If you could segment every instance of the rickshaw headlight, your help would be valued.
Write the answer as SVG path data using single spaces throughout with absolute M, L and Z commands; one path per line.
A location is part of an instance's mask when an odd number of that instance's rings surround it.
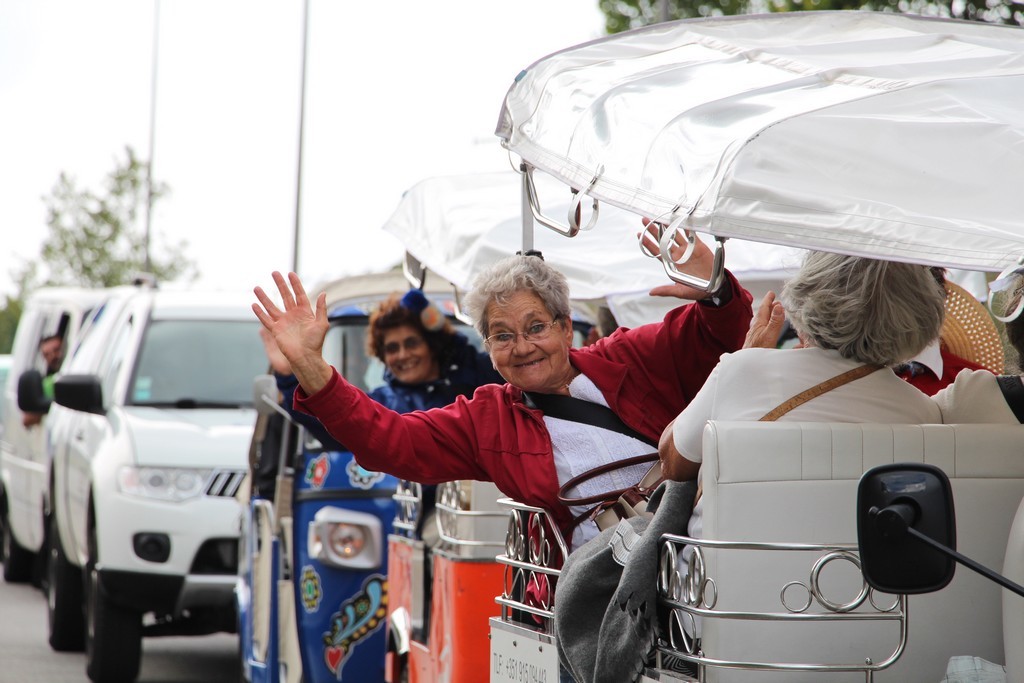
M 308 528 L 308 552 L 310 557 L 330 566 L 349 569 L 376 569 L 382 565 L 382 526 L 380 520 L 373 515 L 332 507 L 325 507 L 318 511 Z
M 366 541 L 366 532 L 363 527 L 342 523 L 331 526 L 328 531 L 328 543 L 335 554 L 346 559 L 350 559 L 361 553 L 365 547 Z

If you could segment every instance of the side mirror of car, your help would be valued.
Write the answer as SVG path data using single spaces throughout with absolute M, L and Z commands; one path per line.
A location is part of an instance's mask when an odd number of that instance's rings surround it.
M 54 385 L 54 401 L 60 405 L 78 411 L 95 414 L 106 414 L 103 404 L 102 389 L 99 378 L 94 375 L 65 375 L 58 378 Z
M 20 410 L 29 413 L 48 413 L 51 401 L 45 396 L 42 373 L 35 369 L 25 370 L 19 377 L 17 388 L 17 403 Z

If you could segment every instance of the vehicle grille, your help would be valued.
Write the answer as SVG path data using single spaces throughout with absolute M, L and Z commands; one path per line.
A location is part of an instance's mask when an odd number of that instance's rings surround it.
M 234 497 L 244 479 L 246 471 L 227 471 L 219 470 L 214 472 L 205 489 L 205 495 L 216 497 Z

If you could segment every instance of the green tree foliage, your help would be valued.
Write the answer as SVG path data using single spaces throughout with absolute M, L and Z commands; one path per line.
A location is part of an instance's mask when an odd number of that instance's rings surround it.
M 16 287 L 17 294 L 15 296 L 5 295 L 4 305 L 0 309 L 0 354 L 9 354 L 13 347 L 14 338 L 23 309 L 26 294 L 33 289 L 38 281 L 38 265 L 34 262 L 25 264 L 21 269 L 15 269 L 12 274 Z
M 116 168 L 104 180 L 105 193 L 99 194 L 86 189 L 79 189 L 72 178 L 62 172 L 49 197 L 44 197 L 50 234 L 43 245 L 40 260 L 23 264 L 11 274 L 17 288 L 17 296 L 8 295 L 0 308 L 0 353 L 9 353 L 26 297 L 35 288 L 45 285 L 103 287 L 129 283 L 145 271 L 151 274 L 159 281 L 194 279 L 197 273 L 195 263 L 185 256 L 186 243 L 169 244 L 162 240 L 150 242 L 151 257 L 147 266 L 144 226 L 140 224 L 146 210 L 148 165 L 139 159 L 131 147 L 126 147 L 125 159 L 117 161 Z M 152 204 L 169 192 L 166 184 L 153 182 Z
M 765 12 L 812 10 L 861 10 L 888 11 L 1010 24 L 1024 25 L 1024 2 L 1009 0 L 709 0 L 598 0 L 599 7 L 606 17 L 606 29 L 608 33 L 615 33 L 665 20 Z
M 125 158 L 117 161 L 116 169 L 104 179 L 104 194 L 78 188 L 73 178 L 62 172 L 49 197 L 44 197 L 50 233 L 42 248 L 41 259 L 48 273 L 44 284 L 103 287 L 129 283 L 139 274 L 147 270 L 144 220 L 147 201 L 147 164 L 139 159 L 131 147 L 127 147 Z M 150 243 L 150 257 L 148 270 L 159 281 L 195 278 L 195 264 L 185 256 L 186 242 L 158 244 L 155 240 Z M 153 204 L 168 192 L 166 184 L 154 181 L 152 191 Z
M 4 304 L 0 309 L 0 354 L 7 354 L 11 352 L 15 333 L 23 308 L 23 302 L 21 299 L 6 295 Z

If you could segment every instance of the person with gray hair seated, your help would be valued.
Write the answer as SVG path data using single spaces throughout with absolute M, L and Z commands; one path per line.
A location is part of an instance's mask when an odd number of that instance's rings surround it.
M 995 374 L 987 369 L 961 369 L 950 384 L 932 396 L 941 413 L 941 422 L 945 424 L 1009 424 L 1024 423 L 1024 377 L 1018 374 Z M 993 309 L 1001 314 L 1007 341 L 1017 354 L 1017 372 L 1024 371 L 1024 304 L 1021 300 L 1024 295 L 1024 266 L 1002 276 L 993 283 Z M 989 349 L 990 344 L 999 343 L 998 334 L 990 320 L 982 320 L 980 316 L 988 315 L 981 304 L 976 304 L 977 310 L 968 314 L 959 314 L 964 320 L 956 322 L 956 328 L 969 328 L 977 338 L 957 343 L 961 348 L 969 344 L 979 347 L 979 356 L 988 359 L 997 358 L 1002 361 L 1002 348 L 994 355 Z M 754 321 L 745 348 L 754 347 L 772 348 L 784 328 L 784 315 L 780 304 L 772 316 L 762 307 Z M 958 297 L 965 299 L 972 296 L 958 287 Z M 1009 297 L 1000 297 L 1001 292 L 1009 292 Z M 947 310 L 945 325 L 949 324 L 949 311 Z
M 783 287 L 781 298 L 802 345 L 794 349 L 748 348 L 723 356 L 700 392 L 663 433 L 659 449 L 664 474 L 670 479 L 685 480 L 696 476 L 702 459 L 702 435 L 707 420 L 786 420 L 830 422 L 937 423 L 942 419 L 934 400 L 896 376 L 890 367 L 917 354 L 938 335 L 943 321 L 945 292 L 924 266 L 820 252 L 809 252 L 799 272 Z M 781 321 L 782 307 L 769 292 L 758 310 L 752 335 L 770 320 Z M 699 499 L 687 528 L 690 536 L 701 537 L 701 507 Z

